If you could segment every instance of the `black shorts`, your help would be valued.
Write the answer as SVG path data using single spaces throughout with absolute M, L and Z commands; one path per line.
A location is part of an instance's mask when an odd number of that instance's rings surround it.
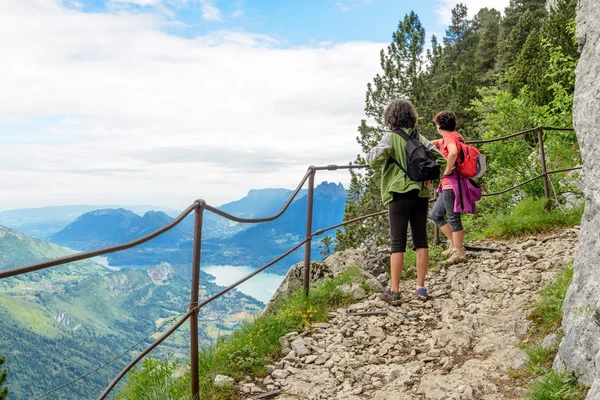
M 388 204 L 391 236 L 391 253 L 403 253 L 406 249 L 408 224 L 410 223 L 413 245 L 413 249 L 428 248 L 427 231 L 428 208 L 429 198 L 419 197 L 419 190 L 413 190 L 406 193 L 393 193 L 393 200 Z

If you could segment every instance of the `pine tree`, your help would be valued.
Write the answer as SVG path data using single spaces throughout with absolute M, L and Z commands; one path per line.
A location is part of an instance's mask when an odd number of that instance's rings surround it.
M 319 247 L 321 255 L 328 256 L 332 254 L 332 250 L 333 242 L 331 236 L 326 236 L 321 239 Z
M 398 23 L 398 28 L 392 35 L 392 41 L 388 47 L 380 52 L 380 62 L 382 73 L 376 75 L 372 83 L 367 84 L 365 114 L 375 122 L 374 126 L 369 125 L 366 120 L 362 120 L 358 128 L 359 134 L 357 140 L 364 154 L 377 144 L 385 131 L 383 123 L 383 114 L 386 106 L 395 99 L 404 98 L 414 101 L 422 96 L 423 90 L 421 78 L 424 68 L 425 31 L 417 14 L 412 11 Z M 347 201 L 344 220 L 348 220 L 382 210 L 380 188 L 380 171 L 369 170 L 361 172 L 352 172 L 350 192 L 355 194 L 352 200 Z M 387 242 L 388 225 L 387 218 L 377 218 L 363 223 L 354 224 L 336 232 L 337 250 L 363 245 L 369 247 L 381 245 Z M 358 154 L 355 164 L 365 164 L 364 158 Z
M 5 386 L 8 375 L 8 371 L 6 369 L 2 369 L 5 362 L 5 358 L 4 356 L 0 358 L 0 400 L 4 400 L 7 398 L 8 394 L 8 388 Z
M 494 74 L 496 71 L 496 64 L 499 54 L 499 45 L 498 38 L 500 34 L 502 16 L 498 10 L 485 8 L 479 11 L 474 20 L 474 28 L 476 33 L 479 37 L 475 57 L 475 61 L 478 68 L 478 73 L 481 77 L 481 82 L 486 86 L 494 83 Z

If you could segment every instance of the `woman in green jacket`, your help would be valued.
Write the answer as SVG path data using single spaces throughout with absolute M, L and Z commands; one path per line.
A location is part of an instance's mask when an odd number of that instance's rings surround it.
M 433 182 L 419 182 L 411 180 L 407 174 L 389 159 L 393 159 L 406 169 L 406 140 L 399 134 L 393 133 L 402 130 L 409 135 L 414 128 L 417 120 L 417 113 L 413 105 L 408 100 L 395 100 L 386 109 L 384 115 L 384 124 L 391 131 L 385 133 L 379 143 L 367 153 L 367 160 L 371 167 L 381 171 L 381 192 L 383 204 L 388 207 L 391 236 L 391 287 L 382 294 L 381 298 L 388 303 L 396 303 L 400 301 L 399 287 L 404 264 L 404 255 L 406 247 L 408 226 L 410 223 L 413 245 L 417 258 L 417 287 L 415 293 L 418 298 L 426 299 L 428 294 L 425 285 L 425 279 L 429 262 L 428 242 L 426 228 L 428 216 L 428 206 L 430 195 L 430 191 L 433 187 Z M 433 153 L 440 164 L 443 172 L 446 161 L 439 151 L 423 136 L 419 135 L 419 140 Z

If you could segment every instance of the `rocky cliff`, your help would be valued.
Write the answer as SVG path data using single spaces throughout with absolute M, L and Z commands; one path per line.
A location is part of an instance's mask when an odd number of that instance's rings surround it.
M 600 30 L 600 3 L 596 0 L 580 0 L 577 21 L 577 35 L 582 53 L 576 72 L 576 87 L 574 109 L 574 123 L 584 163 L 584 190 L 586 202 L 585 211 L 582 222 L 580 239 L 574 266 L 574 278 L 565 301 L 563 325 L 564 335 L 554 367 L 574 370 L 581 382 L 592 386 L 587 399 L 600 399 L 600 241 L 600 169 L 598 165 L 600 158 L 599 128 L 600 124 Z

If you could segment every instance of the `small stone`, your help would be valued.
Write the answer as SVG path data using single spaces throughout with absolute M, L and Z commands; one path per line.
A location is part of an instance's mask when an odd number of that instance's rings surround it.
M 548 350 L 554 348 L 556 345 L 558 341 L 558 336 L 554 333 L 545 337 L 542 342 L 542 347 Z
M 311 354 L 311 352 L 307 346 L 303 338 L 297 338 L 291 342 L 291 347 L 294 352 L 295 352 L 297 357 L 303 357 Z
M 379 338 L 385 337 L 385 333 L 382 328 L 374 326 L 369 326 L 368 330 L 368 334 L 372 337 Z
M 263 383 L 265 385 L 270 385 L 274 384 L 274 381 L 272 377 L 270 376 L 268 376 L 264 378 Z
M 275 369 L 271 374 L 271 376 L 275 379 L 284 379 L 290 375 L 292 374 L 289 371 L 281 369 Z
M 433 349 L 435 350 L 430 350 L 428 354 L 429 357 L 440 357 L 441 353 L 441 351 L 437 349 Z
M 216 386 L 229 385 L 233 385 L 234 383 L 234 379 L 228 376 L 222 375 L 217 375 L 214 380 L 215 387 Z
M 307 356 L 304 362 L 306 363 L 304 364 L 311 364 L 315 362 L 319 356 L 315 355 L 310 355 L 308 356 Z
M 279 338 L 279 342 L 283 349 L 284 348 L 291 347 L 288 339 L 284 336 L 283 336 Z

